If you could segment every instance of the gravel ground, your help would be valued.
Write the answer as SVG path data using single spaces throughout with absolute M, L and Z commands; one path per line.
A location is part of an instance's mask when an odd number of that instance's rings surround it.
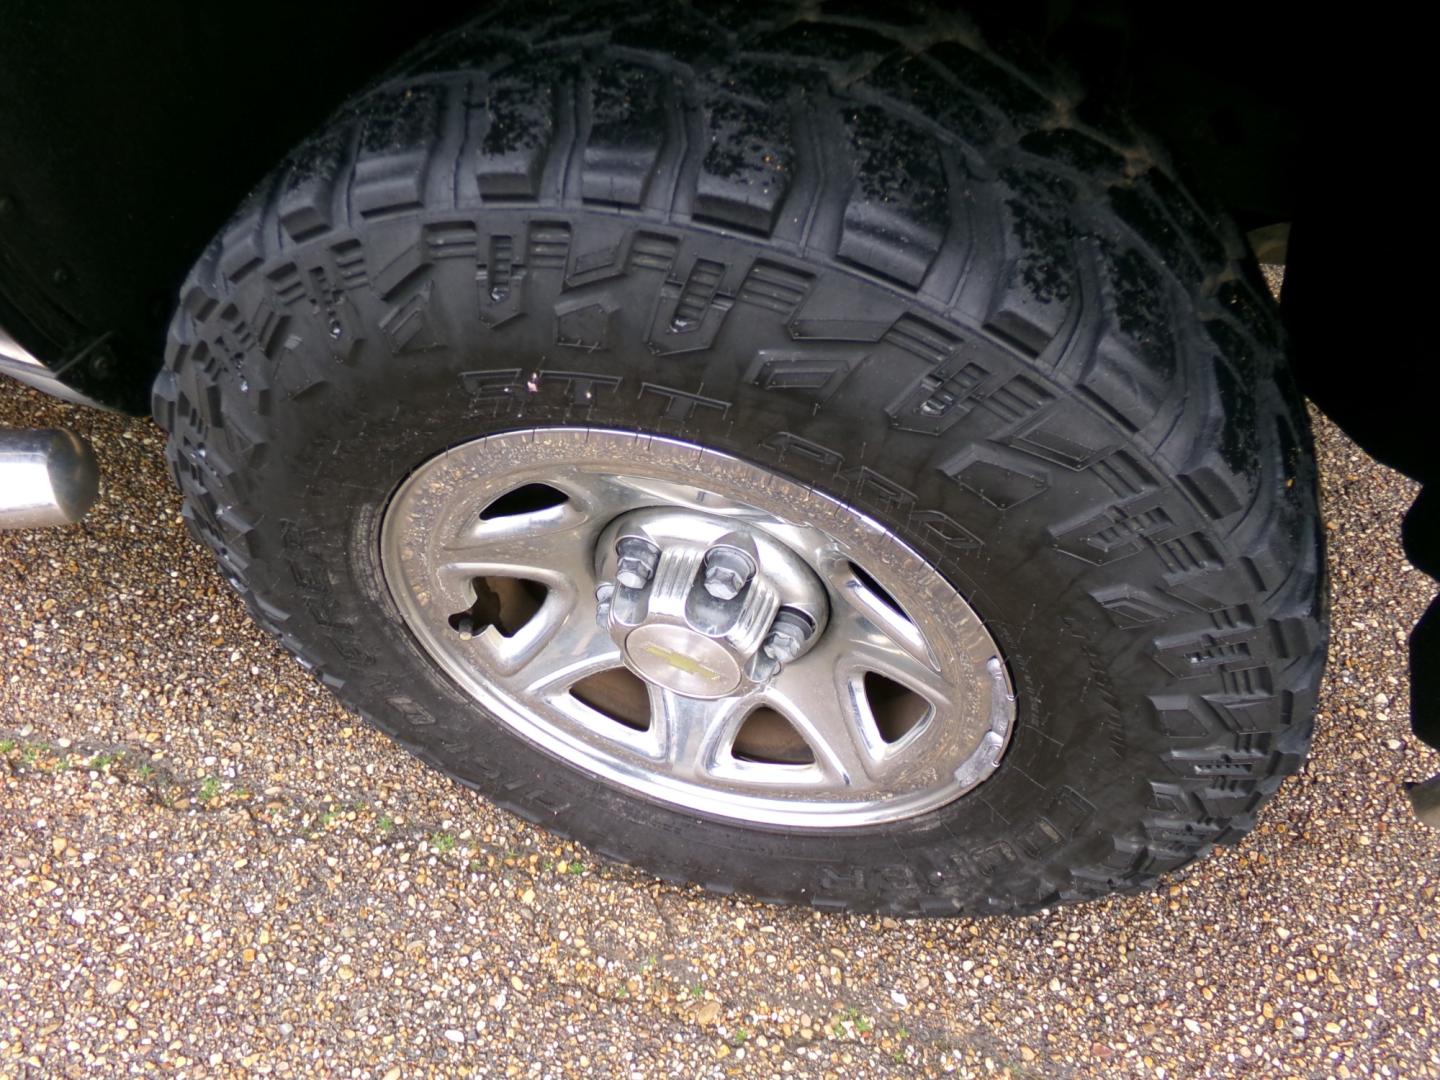
M 91 437 L 107 467 L 107 490 L 90 519 L 74 530 L 0 534 L 0 1076 L 70 1076 L 162 1072 L 183 1076 L 696 1076 L 1087 1075 L 1091 1074 L 1440 1077 L 1440 838 L 1411 819 L 1399 782 L 1434 774 L 1440 759 L 1408 735 L 1404 638 L 1435 586 L 1403 561 L 1396 528 L 1414 490 L 1318 420 L 1334 590 L 1334 643 L 1314 754 L 1302 775 L 1286 784 L 1251 839 L 1172 879 L 1163 891 L 1013 920 L 913 922 L 776 909 L 663 884 L 564 844 L 505 815 L 421 765 L 360 724 L 256 628 L 183 529 L 152 424 L 61 405 L 9 383 L 0 387 L 0 424 L 69 424 Z

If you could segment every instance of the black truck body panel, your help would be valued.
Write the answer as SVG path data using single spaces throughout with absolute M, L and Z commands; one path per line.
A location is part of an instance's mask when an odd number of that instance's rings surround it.
M 0 6 L 0 323 L 22 345 L 92 399 L 129 411 L 144 411 L 179 284 L 202 250 L 247 192 L 346 97 L 416 41 L 462 17 L 465 5 L 449 2 L 400 5 L 361 0 L 351 3 L 195 3 L 190 0 L 147 0 L 134 4 L 11 1 Z

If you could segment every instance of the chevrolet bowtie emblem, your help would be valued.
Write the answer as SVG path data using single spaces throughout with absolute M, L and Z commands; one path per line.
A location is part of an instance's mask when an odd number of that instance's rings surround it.
M 643 651 L 688 674 L 713 682 L 721 680 L 723 676 L 711 668 L 684 654 L 653 643 L 647 643 L 642 646 Z

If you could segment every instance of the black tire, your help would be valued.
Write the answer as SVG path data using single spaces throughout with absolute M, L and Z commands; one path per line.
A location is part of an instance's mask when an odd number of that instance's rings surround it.
M 845 15 L 713 21 L 709 8 L 659 4 L 535 12 L 519 4 L 440 40 L 353 102 L 270 177 L 206 253 L 185 285 L 153 402 L 190 523 L 258 618 L 357 711 L 412 751 L 526 819 L 663 876 L 777 901 L 908 914 L 1019 912 L 1146 885 L 1253 826 L 1256 811 L 1305 755 L 1325 642 L 1315 480 L 1305 414 L 1287 376 L 1276 318 L 1233 227 L 1184 191 L 1155 151 L 1130 136 L 1088 127 L 1053 93 L 938 21 L 895 27 Z M 446 447 L 499 430 L 577 423 L 675 435 L 751 460 L 863 508 L 925 554 L 973 604 L 1004 651 L 1018 694 L 1016 730 L 999 770 L 974 793 L 918 818 L 845 832 L 777 832 L 701 818 L 615 790 L 562 765 L 485 716 L 417 648 L 396 616 L 377 569 L 376 521 L 407 471 Z

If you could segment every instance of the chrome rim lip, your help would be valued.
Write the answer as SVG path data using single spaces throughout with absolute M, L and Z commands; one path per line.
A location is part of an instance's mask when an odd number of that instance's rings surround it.
M 745 824 L 808 829 L 856 828 L 910 818 L 948 804 L 992 775 L 1008 743 L 1016 716 L 1013 690 L 998 647 L 973 610 L 934 568 L 879 522 L 825 494 L 727 454 L 670 438 L 609 429 L 562 427 L 506 432 L 463 443 L 424 462 L 400 485 L 386 510 L 380 529 L 381 567 L 391 596 L 423 651 L 490 715 L 531 743 L 585 773 L 680 810 Z M 808 561 L 855 626 L 888 649 L 897 644 L 935 670 L 929 718 L 895 743 L 881 745 L 871 732 L 855 736 L 864 768 L 762 765 L 723 755 L 679 768 L 648 735 L 605 721 L 562 687 L 606 658 L 602 652 L 569 655 L 595 618 L 595 537 L 621 513 L 646 506 L 689 507 L 706 514 L 732 517 L 787 544 Z M 531 565 L 525 573 L 550 589 L 539 612 L 515 637 L 502 640 L 492 630 L 471 642 L 458 640 L 445 621 L 460 593 L 450 554 L 474 542 L 480 512 L 498 496 L 528 482 L 554 485 L 574 500 L 546 516 L 547 537 L 566 536 L 574 551 L 561 552 L 554 566 Z M 838 651 L 815 676 L 854 698 L 863 694 L 863 668 L 849 669 Z M 851 563 L 863 566 L 914 619 L 913 624 L 880 603 L 850 571 Z M 811 732 L 791 714 L 805 712 L 782 692 L 766 696 L 811 741 Z M 524 674 L 539 656 L 547 684 L 526 686 Z M 466 573 L 502 563 L 462 561 Z M 622 664 L 616 647 L 608 667 Z M 678 714 L 690 706 L 670 699 Z

